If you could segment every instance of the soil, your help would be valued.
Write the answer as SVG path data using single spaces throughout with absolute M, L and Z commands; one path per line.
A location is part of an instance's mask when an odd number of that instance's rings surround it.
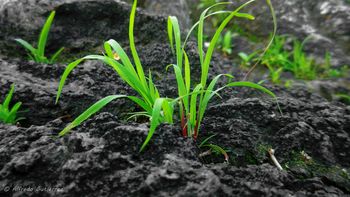
M 65 68 L 65 62 L 51 65 L 34 63 L 23 58 L 14 58 L 4 52 L 0 61 L 0 102 L 4 99 L 12 83 L 17 84 L 13 102 L 23 101 L 21 116 L 27 118 L 16 125 L 0 124 L 0 196 L 346 196 L 350 195 L 350 107 L 340 102 L 326 98 L 315 88 L 311 88 L 306 85 L 297 85 L 290 89 L 267 83 L 263 84 L 277 94 L 282 113 L 279 112 L 275 101 L 267 96 L 247 88 L 225 89 L 221 94 L 222 98 L 213 99 L 208 109 L 200 131 L 200 137 L 197 142 L 181 137 L 179 124 L 169 125 L 160 125 L 147 148 L 142 154 L 138 152 L 148 132 L 148 121 L 138 121 L 126 120 L 130 112 L 139 111 L 138 107 L 128 100 L 118 100 L 111 103 L 99 113 L 61 139 L 56 137 L 66 124 L 92 104 L 105 96 L 116 94 L 136 95 L 134 91 L 123 82 L 112 69 L 102 63 L 91 61 L 85 62 L 72 72 L 65 86 L 59 104 L 54 103 L 59 80 Z M 175 97 L 177 92 L 172 71 L 165 72 L 165 66 L 175 61 L 166 42 L 154 40 L 154 34 L 144 34 L 137 47 L 145 70 L 149 69 L 153 72 L 154 80 L 162 95 Z M 198 147 L 200 141 L 213 134 L 218 134 L 210 141 L 228 150 L 229 162 L 225 162 L 222 155 L 213 154 L 203 157 L 199 156 L 208 149 Z M 212 62 L 211 77 L 219 73 L 228 72 L 235 75 L 239 81 L 244 73 L 236 68 L 232 68 L 227 60 L 217 54 Z M 200 73 L 196 45 L 190 41 L 188 48 L 193 76 L 198 77 Z M 313 87 L 328 87 L 349 90 L 346 85 L 332 85 L 334 81 L 312 81 Z M 166 23 L 163 17 L 151 17 L 142 12 L 137 15 L 148 24 Z M 267 149 L 274 148 L 276 157 L 284 169 L 280 170 L 271 162 Z M 67 10 L 80 9 L 94 10 L 90 6 L 80 7 L 73 3 L 59 8 Z M 130 7 L 121 3 L 115 3 L 122 15 L 127 15 Z M 143 25 L 147 32 L 153 32 L 156 25 Z M 121 43 L 127 43 L 126 37 L 121 37 Z M 57 17 L 61 25 L 64 19 Z

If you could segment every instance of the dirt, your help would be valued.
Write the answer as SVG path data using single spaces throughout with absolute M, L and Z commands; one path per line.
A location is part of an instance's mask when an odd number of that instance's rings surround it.
M 128 113 L 140 109 L 128 100 L 118 100 L 110 104 L 102 111 L 64 137 L 57 139 L 57 135 L 66 124 L 92 104 L 105 96 L 116 94 L 135 95 L 135 92 L 118 77 L 111 68 L 99 62 L 88 61 L 79 66 L 69 77 L 58 105 L 54 104 L 58 83 L 66 65 L 62 63 L 50 65 L 34 63 L 23 58 L 14 58 L 2 52 L 3 57 L 0 61 L 0 101 L 2 101 L 12 83 L 17 84 L 13 102 L 22 101 L 24 111 L 20 114 L 26 118 L 17 125 L 0 124 L 0 196 L 345 196 L 350 195 L 350 107 L 337 101 L 330 101 L 313 88 L 302 85 L 289 89 L 265 83 L 277 95 L 282 114 L 278 110 L 276 102 L 267 96 L 247 88 L 226 89 L 221 94 L 222 98 L 213 99 L 200 129 L 200 137 L 197 142 L 181 137 L 179 124 L 169 125 L 160 125 L 147 148 L 142 154 L 138 152 L 147 134 L 149 124 L 145 121 L 127 121 Z M 138 44 L 139 53 L 145 69 L 150 69 L 154 74 L 154 79 L 162 95 L 172 97 L 176 96 L 176 85 L 171 71 L 165 72 L 165 66 L 174 61 L 168 45 L 162 41 L 156 41 L 153 34 L 145 34 Z M 218 134 L 210 141 L 228 150 L 229 162 L 224 162 L 223 156 L 214 154 L 204 157 L 198 156 L 208 149 L 198 147 L 199 142 L 212 134 Z M 230 67 L 228 61 L 217 54 L 212 63 L 211 76 L 224 72 L 234 74 L 238 79 L 242 78 L 244 72 Z M 188 49 L 193 68 L 193 76 L 199 77 L 199 66 L 195 43 L 191 42 Z M 147 24 L 159 24 L 165 22 L 165 18 L 151 17 L 142 12 L 137 15 L 146 20 Z M 71 9 L 70 4 L 62 5 L 66 10 L 76 9 L 81 10 L 86 9 L 95 16 L 93 3 L 81 7 L 76 2 Z M 275 156 L 282 165 L 283 171 L 274 166 L 267 152 L 268 148 L 275 148 Z M 121 7 L 120 15 L 126 16 L 130 7 L 124 4 L 116 3 L 112 7 Z M 332 81 L 322 81 L 321 87 L 332 86 Z M 154 25 L 145 26 L 146 32 L 154 31 Z M 103 40 L 96 38 L 102 47 Z M 128 43 L 123 36 L 121 42 Z M 58 21 L 67 20 L 57 17 Z

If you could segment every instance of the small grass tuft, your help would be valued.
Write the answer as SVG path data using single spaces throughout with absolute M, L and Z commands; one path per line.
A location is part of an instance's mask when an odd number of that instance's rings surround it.
M 17 117 L 17 113 L 22 104 L 21 102 L 17 102 L 11 109 L 10 107 L 10 103 L 12 99 L 15 88 L 14 84 L 10 86 L 12 87 L 11 88 L 3 103 L 1 104 L 0 105 L 0 122 L 2 122 L 8 124 L 15 124 L 20 120 L 24 118 L 19 118 Z
M 241 64 L 242 66 L 247 67 L 251 66 L 253 62 L 259 62 L 263 65 L 267 67 L 270 73 L 270 78 L 273 83 L 277 84 L 281 83 L 281 77 L 282 73 L 287 72 L 292 73 L 295 78 L 303 80 L 313 80 L 319 78 L 323 79 L 344 77 L 348 72 L 348 67 L 344 66 L 340 69 L 335 69 L 331 68 L 331 55 L 328 51 L 325 55 L 324 61 L 322 64 L 318 64 L 313 58 L 307 55 L 304 51 L 304 45 L 313 37 L 308 37 L 302 42 L 301 42 L 295 38 L 284 35 L 280 36 L 276 35 L 271 45 L 269 50 L 260 58 L 256 57 L 259 51 L 256 51 L 251 54 L 239 53 L 239 55 L 242 59 Z M 292 46 L 292 50 L 287 50 L 288 39 L 291 39 L 293 43 Z
M 53 54 L 51 58 L 47 58 L 45 55 L 45 51 L 48 35 L 55 15 L 55 11 L 52 11 L 48 18 L 47 19 L 43 27 L 39 37 L 38 44 L 37 48 L 35 48 L 26 41 L 22 39 L 15 39 L 16 43 L 17 42 L 27 50 L 29 51 L 28 55 L 30 59 L 38 63 L 42 63 L 51 64 L 55 63 L 57 59 L 64 49 L 63 47 L 59 49 L 56 53 Z
M 210 100 L 222 90 L 229 87 L 248 87 L 259 90 L 271 96 L 276 99 L 276 95 L 269 90 L 258 84 L 247 81 L 235 82 L 229 82 L 224 86 L 216 89 L 215 87 L 219 79 L 223 77 L 227 77 L 231 80 L 233 76 L 229 74 L 221 74 L 215 77 L 209 82 L 208 76 L 210 67 L 211 59 L 220 36 L 224 29 L 232 19 L 236 17 L 250 20 L 254 20 L 254 16 L 246 13 L 240 13 L 241 10 L 255 1 L 256 0 L 251 0 L 243 4 L 233 11 L 229 12 L 221 12 L 221 14 L 225 14 L 227 15 L 214 34 L 206 52 L 204 52 L 204 41 L 203 37 L 204 27 L 204 21 L 209 15 L 210 17 L 209 11 L 217 6 L 225 5 L 230 3 L 217 3 L 206 9 L 202 13 L 198 22 L 191 28 L 183 45 L 181 43 L 181 34 L 178 22 L 176 17 L 168 17 L 168 35 L 171 47 L 173 52 L 176 57 L 176 62 L 173 66 L 178 87 L 180 115 L 182 133 L 184 137 L 189 137 L 197 139 L 202 121 Z M 185 49 L 187 39 L 195 28 L 199 29 L 197 35 L 199 56 L 201 67 L 201 76 L 200 83 L 193 86 L 191 86 L 191 81 L 190 64 Z

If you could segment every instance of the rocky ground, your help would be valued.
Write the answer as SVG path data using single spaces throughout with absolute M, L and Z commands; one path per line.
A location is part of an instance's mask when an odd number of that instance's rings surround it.
M 198 156 L 207 150 L 199 147 L 192 139 L 184 139 L 177 124 L 160 126 L 145 152 L 139 155 L 138 151 L 148 132 L 148 123 L 144 121 L 126 121 L 127 113 L 138 110 L 137 106 L 126 100 L 118 100 L 63 138 L 55 138 L 66 124 L 98 99 L 111 94 L 135 94 L 110 68 L 98 62 L 88 61 L 74 70 L 68 81 L 58 105 L 54 103 L 58 82 L 66 64 L 60 63 L 51 65 L 34 63 L 26 60 L 24 51 L 11 40 L 18 37 L 34 42 L 42 25 L 50 10 L 55 9 L 57 13 L 48 44 L 50 52 L 62 46 L 67 48 L 61 61 L 67 61 L 87 53 L 100 53 L 103 41 L 112 37 L 128 47 L 127 29 L 130 6 L 124 2 L 108 1 L 61 0 L 57 1 L 9 0 L 0 2 L 0 102 L 4 98 L 11 84 L 16 83 L 15 101 L 22 101 L 25 119 L 17 125 L 0 124 L 0 196 L 346 196 L 350 195 L 350 107 L 333 99 L 332 94 L 337 91 L 349 91 L 349 79 L 341 79 L 334 81 L 315 81 L 298 85 L 290 89 L 266 84 L 277 95 L 283 114 L 279 113 L 275 101 L 251 89 L 226 89 L 222 94 L 222 99 L 215 99 L 208 109 L 201 130 L 199 142 L 212 134 L 218 134 L 211 141 L 227 150 L 230 157 L 228 164 L 221 155 Z M 139 54 L 145 68 L 153 70 L 156 83 L 162 95 L 177 96 L 173 75 L 165 70 L 165 66 L 174 61 L 166 39 L 166 18 L 139 9 L 135 29 Z M 229 62 L 216 55 L 212 64 L 211 75 L 224 72 L 231 72 L 239 79 L 242 71 L 230 68 Z M 188 47 L 194 75 L 199 70 L 195 44 L 191 42 Z M 267 152 L 270 147 L 276 150 L 275 155 L 285 170 L 281 171 L 273 165 Z M 347 53 L 341 45 L 338 50 Z

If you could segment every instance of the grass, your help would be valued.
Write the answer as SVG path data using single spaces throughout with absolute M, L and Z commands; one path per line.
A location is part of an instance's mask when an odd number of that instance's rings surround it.
M 204 35 L 203 34 L 204 40 L 207 40 L 212 29 L 216 30 L 223 21 L 224 21 L 225 17 L 223 14 L 219 14 L 217 13 L 222 13 L 225 8 L 225 2 L 222 0 L 200 0 L 200 1 L 197 7 L 198 10 L 203 10 L 216 4 L 218 4 L 218 5 L 211 8 L 208 12 L 210 17 L 208 18 L 209 22 L 212 26 L 212 28 L 208 29 Z M 218 52 L 220 52 L 227 56 L 232 54 L 232 38 L 236 35 L 240 35 L 246 37 L 250 40 L 257 42 L 257 40 L 259 40 L 255 35 L 248 33 L 241 28 L 238 24 L 232 23 L 230 28 L 231 29 L 226 31 L 224 35 L 220 35 L 217 47 Z M 225 11 L 223 12 L 229 13 L 229 11 Z
M 305 80 L 313 80 L 319 78 L 331 78 L 342 77 L 347 74 L 348 69 L 345 65 L 342 69 L 331 69 L 331 56 L 329 52 L 325 53 L 324 64 L 317 64 L 313 58 L 308 56 L 304 51 L 304 47 L 307 42 L 312 38 L 310 37 L 306 38 L 303 42 L 301 42 L 295 38 L 290 37 L 283 35 L 281 36 L 275 36 L 275 38 L 271 45 L 269 50 L 260 58 L 257 58 L 258 50 L 251 54 L 240 53 L 239 56 L 242 58 L 241 65 L 247 67 L 252 66 L 252 62 L 259 62 L 267 67 L 270 73 L 270 78 L 273 83 L 279 84 L 281 81 L 281 74 L 284 72 L 288 72 L 292 73 L 295 78 Z M 292 50 L 287 50 L 287 39 L 293 39 Z
M 35 48 L 26 41 L 22 39 L 15 39 L 16 43 L 17 42 L 29 52 L 28 55 L 30 59 L 38 63 L 44 63 L 51 64 L 55 63 L 55 62 L 64 49 L 63 47 L 61 48 L 49 58 L 48 59 L 45 55 L 45 51 L 48 35 L 55 15 L 55 11 L 52 11 L 48 18 L 47 19 L 42 29 L 39 37 L 38 44 L 37 48 Z
M 17 102 L 11 109 L 10 107 L 10 103 L 12 99 L 14 91 L 15 91 L 15 86 L 11 84 L 11 88 L 3 103 L 1 104 L 0 105 L 0 122 L 2 122 L 8 124 L 15 124 L 20 120 L 24 118 L 19 118 L 17 117 L 17 113 L 20 108 L 22 104 L 21 102 Z
M 205 10 L 207 8 L 219 3 L 221 3 L 224 1 L 220 0 L 200 0 L 200 1 L 197 7 L 198 10 Z M 212 16 L 209 20 L 210 20 L 210 22 L 214 28 L 217 28 L 220 23 L 225 19 L 225 16 L 221 15 L 214 15 L 216 16 Z M 214 7 L 216 8 L 211 9 L 210 13 L 214 13 L 220 11 L 221 11 L 225 8 L 224 4 L 221 4 L 221 5 Z
M 146 77 L 136 49 L 134 39 L 134 24 L 137 4 L 137 0 L 135 0 L 133 4 L 130 16 L 129 31 L 129 42 L 133 60 L 132 62 L 118 42 L 114 40 L 110 40 L 104 43 L 105 55 L 88 55 L 69 64 L 62 75 L 57 94 L 56 103 L 58 102 L 66 80 L 72 70 L 82 62 L 86 60 L 98 60 L 103 62 L 114 69 L 119 76 L 131 87 L 137 92 L 138 96 L 118 95 L 111 95 L 104 98 L 94 104 L 79 116 L 59 133 L 59 136 L 63 136 L 99 111 L 109 103 L 114 100 L 124 98 L 132 100 L 144 110 L 133 115 L 136 116 L 146 116 L 150 118 L 150 128 L 147 136 L 140 149 L 140 152 L 144 150 L 149 143 L 157 127 L 162 123 L 173 123 L 174 108 L 178 105 L 183 136 L 197 139 L 201 123 L 208 105 L 209 101 L 223 89 L 229 87 L 251 87 L 266 93 L 272 97 L 276 98 L 275 94 L 260 85 L 248 81 L 238 82 L 231 82 L 217 89 L 214 88 L 218 80 L 223 77 L 233 78 L 228 74 L 222 74 L 217 76 L 208 83 L 208 75 L 212 56 L 219 37 L 226 26 L 234 17 L 238 17 L 250 19 L 255 19 L 252 15 L 238 12 L 256 0 L 252 0 L 244 4 L 234 11 L 220 11 L 206 15 L 210 9 L 216 6 L 228 4 L 229 3 L 220 3 L 210 7 L 203 12 L 199 20 L 190 31 L 183 45 L 181 42 L 181 34 L 179 24 L 177 18 L 170 16 L 168 19 L 168 35 L 172 50 L 176 57 L 176 64 L 172 64 L 176 78 L 178 93 L 178 98 L 174 99 L 160 96 L 157 88 L 152 79 L 151 70 Z M 201 82 L 193 87 L 191 81 L 190 64 L 187 55 L 184 49 L 187 40 L 191 33 L 198 25 L 198 47 L 200 55 L 201 69 Z M 214 14 L 229 14 L 216 31 L 209 46 L 208 51 L 204 55 L 203 46 L 203 32 L 204 20 Z
M 232 33 L 233 35 L 232 31 L 228 30 L 224 35 L 225 36 L 220 36 L 218 42 L 219 47 L 221 50 L 225 55 L 229 55 L 232 54 Z
M 343 168 L 339 166 L 333 166 L 325 165 L 315 160 L 311 157 L 304 151 L 292 151 L 289 159 L 284 165 L 285 168 L 289 170 L 297 168 L 303 169 L 304 174 L 303 172 L 302 176 L 297 177 L 303 179 L 305 179 L 313 177 L 325 177 L 333 181 L 335 180 L 339 182 L 348 182 L 350 179 L 350 175 L 347 169 Z M 350 188 L 343 188 L 347 190 L 346 191 L 350 192 Z
M 72 129 L 80 125 L 84 121 L 94 114 L 99 111 L 110 102 L 117 99 L 126 98 L 131 100 L 141 107 L 144 111 L 135 114 L 132 116 L 146 116 L 150 118 L 151 124 L 148 136 L 145 141 L 140 150 L 141 152 L 146 147 L 158 125 L 163 122 L 172 123 L 173 121 L 173 104 L 170 99 L 160 97 L 159 92 L 152 80 L 152 74 L 149 70 L 147 77 L 145 74 L 137 52 L 134 40 L 134 24 L 137 4 L 137 0 L 135 0 L 133 4 L 130 16 L 129 31 L 129 42 L 134 64 L 133 64 L 128 56 L 119 44 L 118 42 L 112 39 L 104 43 L 105 55 L 88 55 L 69 64 L 62 75 L 58 90 L 56 99 L 56 103 L 58 102 L 66 80 L 71 71 L 83 61 L 86 60 L 98 60 L 103 62 L 115 70 L 119 77 L 137 92 L 139 96 L 115 95 L 107 96 L 93 105 L 79 116 L 63 130 L 59 134 L 59 136 L 63 136 Z
M 350 94 L 339 93 L 334 95 L 339 98 L 339 100 L 343 102 L 348 105 L 350 105 Z
M 198 26 L 198 31 L 197 35 L 199 56 L 201 67 L 201 76 L 200 83 L 195 85 L 191 89 L 191 78 L 190 67 L 188 59 L 184 49 L 186 42 L 181 46 L 181 35 L 177 21 L 175 17 L 169 17 L 168 22 L 168 28 L 169 40 L 173 51 L 176 56 L 177 62 L 173 66 L 177 82 L 180 101 L 179 100 L 180 112 L 180 117 L 183 137 L 192 137 L 195 139 L 198 137 L 201 124 L 206 110 L 211 99 L 225 88 L 232 87 L 250 87 L 261 91 L 275 98 L 276 98 L 275 94 L 258 84 L 246 81 L 236 82 L 228 82 L 225 86 L 215 89 L 215 87 L 219 79 L 223 77 L 234 78 L 228 74 L 222 74 L 215 77 L 208 83 L 208 75 L 210 67 L 210 63 L 215 47 L 222 32 L 229 22 L 235 17 L 245 18 L 251 20 L 255 19 L 252 15 L 245 13 L 240 13 L 240 10 L 252 3 L 255 0 L 252 0 L 245 3 L 232 12 L 228 13 L 228 16 L 225 18 L 216 31 L 209 45 L 208 50 L 204 54 L 203 47 L 203 33 L 204 21 L 210 9 L 227 3 L 218 3 L 204 10 L 195 26 Z M 191 30 L 195 30 L 194 26 Z M 222 14 L 227 14 L 226 12 Z
M 199 146 L 199 148 L 209 148 L 210 153 L 211 152 L 214 152 L 216 154 L 220 154 L 224 156 L 225 162 L 229 162 L 229 157 L 227 151 L 225 150 L 221 147 L 215 144 L 211 143 L 208 142 L 212 139 L 212 138 L 216 136 L 216 134 L 214 134 L 204 139 Z

